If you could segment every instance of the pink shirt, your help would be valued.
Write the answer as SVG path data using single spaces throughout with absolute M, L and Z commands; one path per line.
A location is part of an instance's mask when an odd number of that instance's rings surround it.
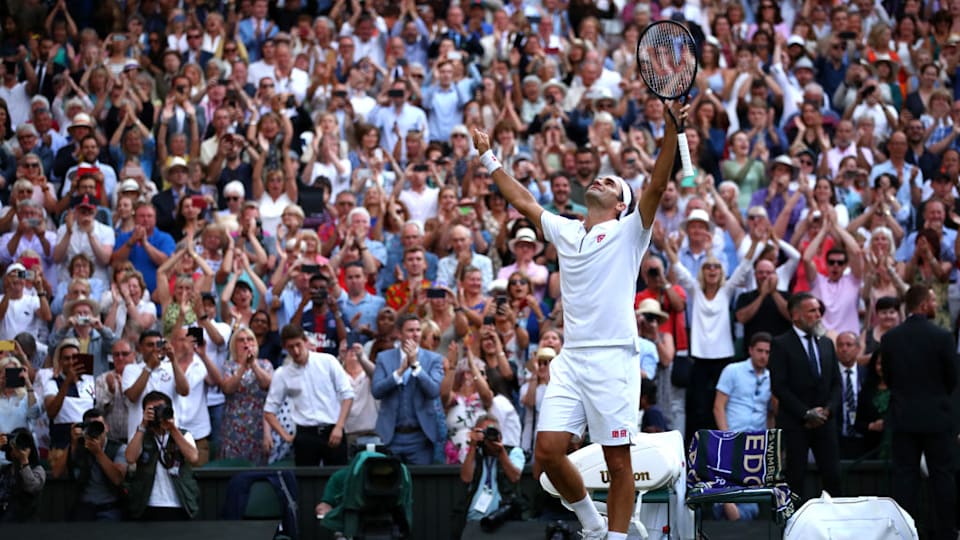
M 859 335 L 860 331 L 858 308 L 861 280 L 848 271 L 836 282 L 831 282 L 826 276 L 818 273 L 811 293 L 821 300 L 826 308 L 822 320 L 825 327 L 838 333 L 849 331 Z

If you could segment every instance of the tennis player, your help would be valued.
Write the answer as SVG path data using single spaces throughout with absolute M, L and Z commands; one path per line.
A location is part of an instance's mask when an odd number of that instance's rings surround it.
M 544 397 L 537 432 L 535 457 L 568 506 L 574 510 L 583 527 L 583 539 L 626 539 L 635 495 L 630 449 L 631 441 L 637 431 L 640 388 L 638 337 L 633 306 L 636 280 L 643 256 L 649 244 L 656 211 L 674 167 L 677 144 L 677 125 L 669 121 L 651 180 L 635 207 L 634 196 L 625 180 L 613 175 L 596 178 L 586 192 L 587 215 L 584 223 L 546 212 L 527 189 L 508 174 L 490 149 L 489 135 L 474 129 L 473 139 L 481 161 L 508 202 L 543 230 L 544 237 L 555 245 L 559 260 L 564 322 L 564 344 L 561 354 L 550 363 L 551 379 Z M 583 434 L 588 427 L 591 441 L 601 443 L 611 480 L 607 502 L 609 527 L 587 495 L 580 475 L 565 454 L 572 436 Z M 686 114 L 686 109 L 673 104 L 675 115 Z

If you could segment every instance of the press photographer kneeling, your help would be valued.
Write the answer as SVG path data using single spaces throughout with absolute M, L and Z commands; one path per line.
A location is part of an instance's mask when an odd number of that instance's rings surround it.
M 478 419 L 470 436 L 469 449 L 460 469 L 461 480 L 468 485 L 466 521 L 481 521 L 481 527 L 485 530 L 498 528 L 506 519 L 520 519 L 518 483 L 525 463 L 525 455 L 520 447 L 508 447 L 503 444 L 498 422 L 493 416 L 484 415 Z
M 162 392 L 152 391 L 143 398 L 143 420 L 131 439 L 125 452 L 126 461 L 131 466 L 132 474 L 128 486 L 128 510 L 130 518 L 145 521 L 174 521 L 191 519 L 197 515 L 199 508 L 199 490 L 192 468 L 198 463 L 199 453 L 192 435 L 176 427 L 171 398 Z
M 101 409 L 93 408 L 83 413 L 83 423 L 74 425 L 72 433 L 68 470 L 71 476 L 76 482 L 79 493 L 78 500 L 71 513 L 71 520 L 76 521 L 120 521 L 124 515 L 120 502 L 120 493 L 127 467 L 124 444 L 108 439 L 109 429 Z

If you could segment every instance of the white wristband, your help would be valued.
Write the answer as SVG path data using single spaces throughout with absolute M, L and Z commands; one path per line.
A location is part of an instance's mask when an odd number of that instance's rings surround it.
M 502 164 L 500 162 L 491 150 L 487 150 L 485 153 L 480 156 L 480 160 L 482 165 L 487 169 L 488 173 L 492 175 L 496 170 L 502 168 Z

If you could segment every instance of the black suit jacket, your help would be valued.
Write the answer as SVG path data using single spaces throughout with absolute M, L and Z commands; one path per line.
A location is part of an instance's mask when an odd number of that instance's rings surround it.
M 832 341 L 826 338 L 817 339 L 821 375 L 818 377 L 812 372 L 804 346 L 796 332 L 792 329 L 776 337 L 771 346 L 770 362 L 772 393 L 779 401 L 777 420 L 778 427 L 785 429 L 802 429 L 804 425 L 804 415 L 810 408 L 821 407 L 829 409 L 829 417 L 832 421 L 842 413 L 841 397 L 842 390 L 839 366 Z
M 956 362 L 955 344 L 950 333 L 934 324 L 922 316 L 912 315 L 903 323 L 883 335 L 880 349 L 883 375 L 891 394 L 889 418 L 893 429 L 904 432 L 927 433 L 941 433 L 953 430 L 951 395 L 956 387 L 958 372 Z

